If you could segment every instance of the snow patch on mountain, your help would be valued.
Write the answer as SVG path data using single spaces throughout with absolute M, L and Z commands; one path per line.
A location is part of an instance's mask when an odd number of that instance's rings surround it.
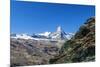
M 49 37 L 49 34 L 50 36 L 51 32 L 45 32 L 43 33 L 39 33 L 38 35 Z
M 10 37 L 12 38 L 16 38 L 17 40 L 17 38 L 24 39 L 32 39 L 34 38 L 26 34 L 14 34 Z
M 72 38 L 73 35 L 74 37 L 74 34 L 72 33 L 65 33 L 61 27 L 62 26 L 58 26 L 56 32 L 47 32 L 35 34 L 31 35 L 25 34 L 11 34 L 11 38 L 14 38 L 19 39 L 17 38 L 24 39 L 28 39 L 41 40 L 68 40 Z
M 56 32 L 51 33 L 50 36 L 51 38 L 61 40 L 69 40 L 73 35 L 69 33 L 66 34 L 61 27 L 62 26 L 58 26 Z

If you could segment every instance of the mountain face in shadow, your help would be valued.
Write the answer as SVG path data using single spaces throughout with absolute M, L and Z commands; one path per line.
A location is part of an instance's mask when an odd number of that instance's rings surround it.
M 66 42 L 62 47 L 60 51 L 59 50 L 59 55 L 56 55 L 56 57 L 51 59 L 49 62 L 50 62 L 50 64 L 58 63 L 56 64 L 61 63 L 71 63 L 80 62 L 84 62 L 95 61 L 95 17 L 92 17 L 88 19 L 79 29 L 74 36 L 74 37 L 67 41 Z

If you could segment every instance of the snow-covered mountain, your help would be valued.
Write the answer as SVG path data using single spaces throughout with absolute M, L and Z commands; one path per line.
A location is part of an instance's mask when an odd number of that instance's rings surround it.
M 32 39 L 34 38 L 27 34 L 11 34 L 11 38 L 15 38 L 18 39 L 16 38 L 25 39 Z
M 50 36 L 51 32 L 45 32 L 43 33 L 39 33 L 38 35 L 49 37 L 49 34 Z
M 60 26 L 58 26 L 56 32 L 47 32 L 35 34 L 31 35 L 25 34 L 11 34 L 11 38 L 15 38 L 18 39 L 16 38 L 25 39 L 29 39 L 42 40 L 47 40 L 51 39 L 56 40 L 68 40 L 74 35 L 71 33 L 65 33 Z
M 70 33 L 65 33 L 61 27 L 59 26 L 58 25 L 56 32 L 54 32 L 51 34 L 50 35 L 51 38 L 54 39 L 61 39 L 59 40 L 70 39 L 73 35 Z

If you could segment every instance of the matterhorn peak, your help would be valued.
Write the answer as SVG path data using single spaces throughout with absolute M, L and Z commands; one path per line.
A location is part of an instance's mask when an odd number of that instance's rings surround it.
M 60 27 L 62 26 L 58 26 L 56 32 L 48 32 L 40 33 L 32 35 L 28 35 L 27 33 L 21 34 L 11 34 L 11 38 L 15 38 L 18 39 L 16 38 L 25 39 L 31 39 L 40 40 L 43 39 L 41 40 L 45 39 L 49 39 L 47 40 L 51 39 L 60 40 L 70 39 L 72 36 L 72 34 L 68 34 L 67 32 L 67 35 L 65 31 L 64 33 L 64 30 Z
M 58 26 L 57 28 L 57 32 L 61 32 L 62 30 L 61 26 Z

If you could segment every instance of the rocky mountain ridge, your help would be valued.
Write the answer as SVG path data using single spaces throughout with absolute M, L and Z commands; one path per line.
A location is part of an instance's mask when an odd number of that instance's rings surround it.
M 14 38 L 19 39 L 17 38 L 24 39 L 28 39 L 41 40 L 68 40 L 75 34 L 69 33 L 67 33 L 67 34 L 63 31 L 61 27 L 59 26 L 56 31 L 57 32 L 47 32 L 35 34 L 31 35 L 25 34 L 11 34 L 11 38 Z

